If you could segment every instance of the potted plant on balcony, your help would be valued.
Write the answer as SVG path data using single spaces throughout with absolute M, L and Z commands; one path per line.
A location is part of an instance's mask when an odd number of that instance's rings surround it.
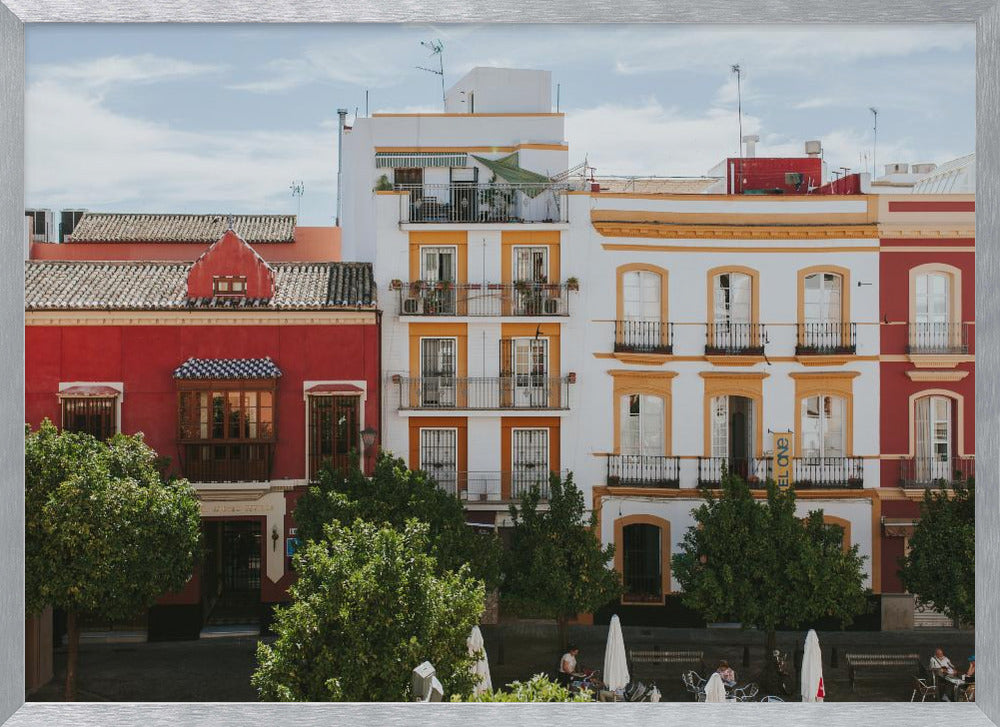
M 848 487 L 854 489 L 859 489 L 863 487 L 863 478 L 860 476 L 852 476 L 848 478 L 847 483 Z
M 400 290 L 402 287 L 402 281 L 398 279 L 393 279 L 390 283 L 390 290 Z
M 756 489 L 760 484 L 760 478 L 756 475 L 749 475 L 747 478 L 747 483 L 752 489 Z
M 566 281 L 566 286 L 568 290 L 573 291 L 579 291 L 579 283 L 578 278 L 574 277 L 569 277 Z
M 375 191 L 391 191 L 393 187 L 386 174 L 382 174 L 378 179 L 374 187 Z
M 620 484 L 620 476 L 614 475 L 608 475 L 607 482 L 608 486 L 616 486 Z

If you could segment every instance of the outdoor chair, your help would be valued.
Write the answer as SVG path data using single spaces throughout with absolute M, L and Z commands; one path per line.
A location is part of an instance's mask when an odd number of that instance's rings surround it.
M 750 683 L 732 690 L 732 693 L 738 702 L 742 702 L 753 701 L 759 691 L 758 685 L 755 683 Z
M 693 677 L 693 672 L 687 672 L 682 674 L 682 682 L 687 692 L 698 702 L 698 696 L 701 690 L 695 685 Z
M 938 691 L 936 683 L 929 684 L 923 679 L 915 676 L 914 681 L 914 687 L 910 701 L 916 701 L 915 699 L 918 693 L 921 697 L 920 701 L 923 702 L 929 697 L 936 699 L 938 695 Z
M 969 684 L 959 692 L 959 701 L 971 702 L 975 702 L 975 682 Z
M 772 695 L 768 695 L 761 699 L 761 702 L 784 702 L 785 700 L 777 696 Z

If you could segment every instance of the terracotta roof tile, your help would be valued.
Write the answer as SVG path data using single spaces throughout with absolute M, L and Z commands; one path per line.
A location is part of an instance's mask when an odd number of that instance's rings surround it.
M 86 242 L 103 243 L 126 242 L 199 243 L 208 244 L 216 242 L 228 228 L 227 215 L 105 213 L 87 212 L 80 220 L 67 241 L 78 243 Z M 289 243 L 294 241 L 295 215 L 234 215 L 233 229 L 249 244 L 269 243 Z

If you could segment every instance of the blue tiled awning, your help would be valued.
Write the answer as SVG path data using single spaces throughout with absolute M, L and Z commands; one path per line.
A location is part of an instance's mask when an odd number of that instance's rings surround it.
M 218 359 L 210 359 L 190 358 L 178 367 L 173 373 L 174 379 L 236 380 L 243 379 L 261 379 L 278 378 L 283 374 L 269 356 L 264 358 Z

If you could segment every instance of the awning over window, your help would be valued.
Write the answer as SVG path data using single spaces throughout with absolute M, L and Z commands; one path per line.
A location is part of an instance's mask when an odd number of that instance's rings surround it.
M 355 385 L 343 383 L 331 383 L 327 384 L 319 384 L 309 387 L 305 392 L 310 395 L 359 395 L 364 393 L 364 390 Z
M 465 167 L 467 163 L 467 154 L 463 153 L 407 152 L 376 152 L 375 160 L 376 168 L 415 168 L 438 167 Z
M 100 385 L 79 385 L 69 387 L 60 391 L 57 396 L 66 398 L 87 397 L 100 397 L 102 398 L 118 396 L 120 392 L 113 387 Z
M 208 359 L 190 358 L 178 367 L 173 373 L 174 379 L 228 380 L 279 378 L 283 373 L 269 357 L 253 359 Z
M 917 521 L 912 518 L 904 518 L 882 517 L 883 534 L 887 537 L 908 537 L 912 536 Z

